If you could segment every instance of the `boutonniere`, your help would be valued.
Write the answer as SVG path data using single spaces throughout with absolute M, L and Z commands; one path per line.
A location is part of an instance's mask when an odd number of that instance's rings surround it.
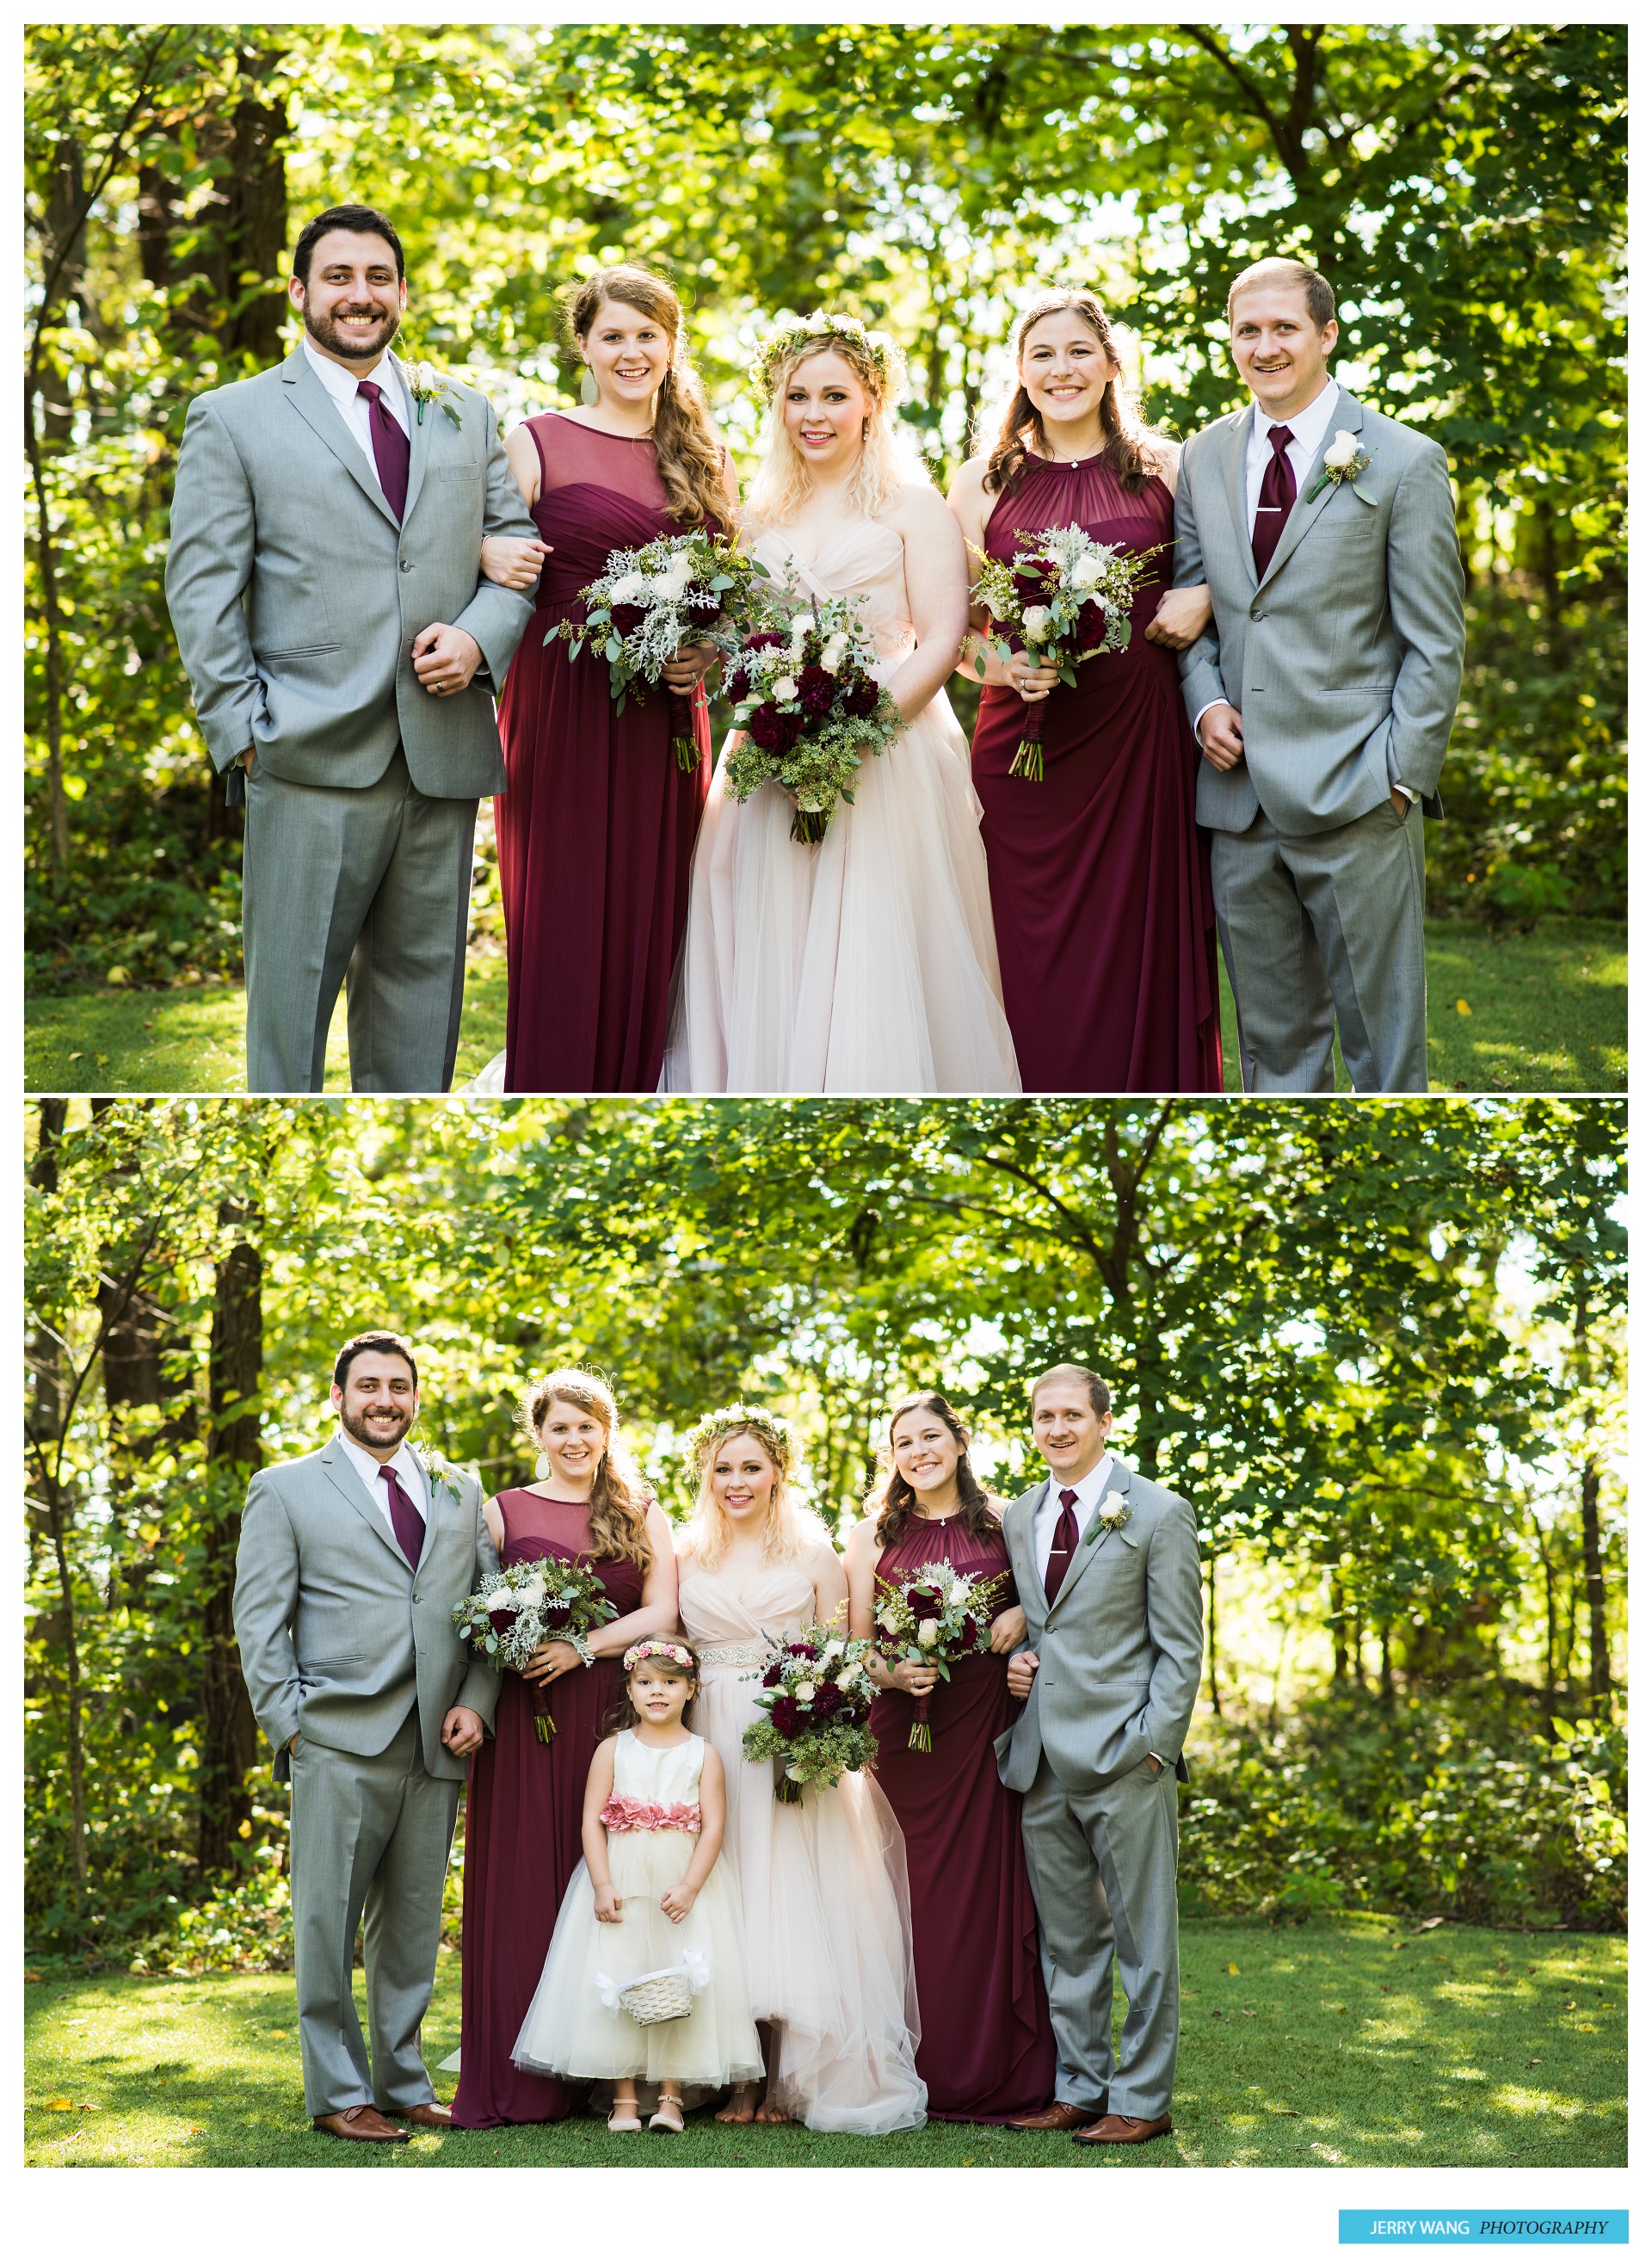
M 408 372 L 409 388 L 415 405 L 417 422 L 422 423 L 426 404 L 438 402 L 456 430 L 463 430 L 462 415 L 449 395 L 446 381 L 439 377 L 429 360 L 419 360 Z
M 1329 485 L 1352 484 L 1369 465 L 1373 457 L 1361 451 L 1356 433 L 1344 430 L 1335 435 L 1323 457 L 1322 473 L 1305 498 L 1309 503 Z
M 1099 1508 L 1085 1540 L 1087 1545 L 1096 1542 L 1103 1535 L 1121 1531 L 1131 1516 L 1131 1508 L 1122 1502 L 1114 1506 Z
M 462 1506 L 464 1501 L 461 1473 L 442 1453 L 428 1449 L 416 1449 L 415 1454 L 425 1475 L 432 1495 L 445 1494 L 456 1506 Z

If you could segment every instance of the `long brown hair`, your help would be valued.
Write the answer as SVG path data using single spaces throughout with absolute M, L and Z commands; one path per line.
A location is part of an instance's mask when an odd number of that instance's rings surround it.
M 583 285 L 568 303 L 568 322 L 573 336 L 584 344 L 606 302 L 617 302 L 631 307 L 663 328 L 670 340 L 670 361 L 655 398 L 652 437 L 657 466 L 671 516 L 691 524 L 711 518 L 721 522 L 730 511 L 724 483 L 725 453 L 711 420 L 707 401 L 683 343 L 683 310 L 672 286 L 638 265 L 620 263 L 601 268 Z
M 655 1559 L 646 1521 L 650 1498 L 623 1443 L 617 1437 L 618 1408 L 612 1391 L 599 1376 L 572 1367 L 551 1371 L 528 1391 L 521 1408 L 523 1423 L 530 1437 L 537 1441 L 541 1425 L 553 1401 L 565 1401 L 596 1418 L 605 1430 L 605 1446 L 589 1500 L 589 1531 L 592 1553 L 598 1559 L 625 1559 L 646 1573 Z
M 1021 316 L 1012 341 L 1017 383 L 991 451 L 982 484 L 986 493 L 996 493 L 1015 484 L 1028 459 L 1030 437 L 1047 445 L 1041 417 L 1019 375 L 1026 338 L 1036 323 L 1058 312 L 1072 311 L 1089 327 L 1120 373 L 1108 380 L 1103 393 L 1100 412 L 1104 440 L 1103 456 L 1128 493 L 1138 493 L 1166 466 L 1164 443 L 1145 425 L 1123 382 L 1122 360 L 1106 311 L 1095 294 L 1086 289 L 1053 291 L 1034 302 Z
M 939 1391 L 919 1391 L 903 1400 L 891 1411 L 888 1431 L 891 1456 L 888 1474 L 867 1494 L 867 1511 L 877 1514 L 876 1534 L 878 1544 L 885 1548 L 898 1539 L 916 1516 L 916 1493 L 892 1459 L 892 1438 L 899 1421 L 917 1410 L 925 1410 L 941 1419 L 961 1450 L 956 1472 L 961 1509 L 958 1517 L 969 1535 L 984 1540 L 998 1531 L 998 1523 L 991 1512 L 988 1495 L 973 1473 L 968 1459 L 968 1434 L 961 1417 Z

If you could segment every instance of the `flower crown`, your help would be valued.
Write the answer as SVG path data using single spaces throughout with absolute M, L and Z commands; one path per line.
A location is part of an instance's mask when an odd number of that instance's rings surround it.
M 691 1649 L 674 1642 L 651 1639 L 640 1642 L 626 1650 L 622 1660 L 622 1670 L 627 1676 L 641 1661 L 654 1658 L 670 1661 L 691 1672 L 698 1673 L 698 1660 Z
M 792 1464 L 792 1442 L 786 1421 L 759 1408 L 736 1402 L 706 1414 L 691 1431 L 684 1449 L 684 1463 L 697 1485 L 710 1457 L 723 1436 L 749 1427 L 761 1439 L 783 1479 Z
M 778 367 L 805 344 L 843 339 L 855 346 L 875 372 L 881 394 L 888 399 L 904 370 L 904 359 L 897 342 L 884 331 L 868 330 L 856 317 L 818 309 L 811 316 L 784 318 L 772 330 L 749 366 L 751 384 L 767 399 L 772 398 Z

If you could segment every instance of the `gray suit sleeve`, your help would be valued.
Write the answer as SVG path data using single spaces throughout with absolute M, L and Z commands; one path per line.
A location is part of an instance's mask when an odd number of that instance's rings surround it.
M 1170 1765 L 1180 1757 L 1201 1682 L 1203 1655 L 1202 1595 L 1195 1522 L 1190 1504 L 1177 1496 L 1152 1534 L 1146 1569 L 1146 1622 L 1155 1653 L 1145 1716 L 1146 1745 Z
M 288 1516 L 265 1470 L 254 1474 L 245 1507 L 237 1562 L 233 1617 L 242 1669 L 253 1710 L 263 1731 L 279 1754 L 300 1727 L 303 1695 L 290 1634 L 300 1590 L 299 1549 Z
M 1405 650 L 1393 695 L 1393 727 L 1390 742 L 1390 778 L 1425 798 L 1435 793 L 1448 748 L 1462 680 L 1465 641 L 1463 573 L 1445 456 L 1429 441 L 1403 472 L 1394 496 L 1388 531 L 1387 567 L 1390 612 Z
M 1214 618 L 1195 642 L 1177 657 L 1190 726 L 1208 706 L 1228 699 L 1219 669 L 1219 642 Z M 1192 482 L 1189 458 L 1192 442 L 1183 451 L 1175 498 L 1174 527 L 1176 543 L 1173 586 L 1189 586 L 1207 583 L 1208 576 L 1191 496 Z
M 261 707 L 262 693 L 243 607 L 254 563 L 255 514 L 252 486 L 239 453 L 208 396 L 190 404 L 175 477 L 165 583 L 169 612 L 181 657 L 194 692 L 197 721 L 216 769 L 224 770 L 254 742 L 253 722 Z
M 475 1658 L 471 1658 L 453 1705 L 471 1709 L 491 1732 L 500 1695 L 501 1680 L 500 1672 Z M 482 1496 L 479 1486 L 473 1504 L 475 1521 L 475 1556 L 470 1589 L 476 1590 L 485 1575 L 496 1573 L 500 1564 L 482 1510 Z
M 532 593 L 509 590 L 487 580 L 479 572 L 475 593 L 458 617 L 450 623 L 470 634 L 478 643 L 496 690 L 502 687 L 507 669 L 535 609 Z M 500 435 L 492 403 L 485 401 L 486 452 L 484 536 L 501 535 L 534 541 L 539 532 L 524 502 Z

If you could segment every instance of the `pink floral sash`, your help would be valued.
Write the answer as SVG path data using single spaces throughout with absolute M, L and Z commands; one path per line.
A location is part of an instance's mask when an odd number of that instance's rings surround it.
M 675 1830 L 695 1834 L 701 1832 L 701 1812 L 698 1804 L 683 1803 L 663 1804 L 621 1795 L 611 1795 L 599 1814 L 600 1823 L 611 1833 Z

